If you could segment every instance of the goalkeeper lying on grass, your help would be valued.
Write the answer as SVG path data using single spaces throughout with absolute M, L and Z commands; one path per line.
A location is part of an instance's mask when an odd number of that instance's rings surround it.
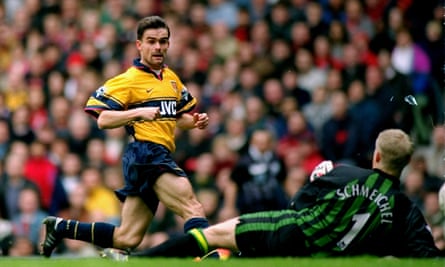
M 280 211 L 270 211 L 246 214 L 204 229 L 194 229 L 180 237 L 171 239 L 160 245 L 134 255 L 136 256 L 165 257 L 201 257 L 216 248 L 225 248 L 246 257 L 299 256 L 330 256 L 367 255 L 405 257 L 438 257 L 440 252 L 435 245 L 430 231 L 421 212 L 400 190 L 399 176 L 404 166 L 409 162 L 413 149 L 413 145 L 407 134 L 400 130 L 391 129 L 381 132 L 376 141 L 372 164 L 373 170 L 343 165 L 332 168 L 328 161 L 320 164 L 312 176 L 313 181 L 300 190 L 290 202 L 289 209 Z

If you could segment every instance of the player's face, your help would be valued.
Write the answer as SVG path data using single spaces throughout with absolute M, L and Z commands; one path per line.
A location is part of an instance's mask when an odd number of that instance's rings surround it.
M 141 62 L 146 65 L 153 69 L 157 70 L 161 68 L 165 60 L 166 55 L 169 45 L 168 33 L 167 29 L 163 28 L 156 29 L 146 29 L 141 39 L 136 41 L 136 46 L 140 53 L 141 58 Z

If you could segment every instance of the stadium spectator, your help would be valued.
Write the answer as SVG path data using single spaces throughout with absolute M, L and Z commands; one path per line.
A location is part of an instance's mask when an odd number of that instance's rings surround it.
M 331 45 L 327 36 L 323 35 L 318 35 L 320 36 L 315 37 L 312 50 L 314 55 L 314 65 L 318 68 L 328 71 L 332 68 L 339 69 L 341 68 L 341 62 L 333 57 L 331 51 Z
M 16 153 L 10 153 L 5 160 L 4 167 L 1 180 L 2 184 L 0 187 L 0 213 L 2 216 L 2 218 L 10 220 L 19 212 L 18 202 L 20 191 L 25 188 L 32 188 L 39 192 L 37 185 L 24 176 L 24 171 L 26 159 L 26 156 L 20 154 Z
M 444 112 L 441 93 L 437 83 L 432 78 L 430 74 L 431 66 L 430 60 L 424 50 L 413 40 L 412 35 L 407 29 L 401 29 L 396 36 L 396 44 L 391 54 L 391 61 L 396 71 L 406 76 L 410 84 L 412 95 L 416 100 L 414 106 L 412 110 L 413 118 L 413 129 L 418 143 L 423 144 L 428 143 L 429 134 L 432 130 L 432 125 L 424 121 L 424 116 L 428 115 L 433 124 L 444 123 Z
M 438 125 L 433 128 L 430 139 L 430 143 L 424 149 L 423 154 L 425 158 L 426 167 L 426 171 L 431 175 L 445 180 L 445 125 Z
M 191 169 L 190 179 L 195 190 L 198 190 L 207 188 L 214 189 L 215 187 L 215 166 L 216 168 L 214 156 L 210 153 L 201 153 L 196 159 L 193 165 L 195 165 Z
M 354 44 L 358 51 L 360 64 L 361 63 L 367 66 L 373 65 L 377 65 L 377 57 L 375 53 L 370 49 L 369 44 L 369 37 L 364 34 L 358 33 L 359 34 L 352 35 L 351 38 L 351 42 Z
M 241 8 L 245 8 L 247 11 L 250 17 L 249 24 L 254 24 L 256 21 L 264 19 L 270 13 L 271 3 L 268 2 L 270 1 L 260 0 L 249 1 L 247 0 L 237 0 L 237 5 Z
M 224 62 L 229 58 L 234 56 L 237 52 L 238 48 L 238 40 L 232 35 L 230 30 L 227 25 L 221 22 L 215 22 L 211 27 L 211 34 L 214 41 L 214 50 L 216 58 L 215 59 L 216 61 L 220 60 Z
M 88 141 L 85 154 L 85 165 L 88 165 L 89 167 L 93 167 L 102 171 L 106 168 L 107 164 L 105 160 L 105 144 L 103 139 L 97 138 L 93 138 Z
M 263 56 L 264 55 L 269 51 L 271 39 L 271 33 L 269 29 L 269 26 L 266 20 L 259 20 L 252 25 L 249 37 L 250 42 L 248 44 L 252 46 L 253 50 L 253 55 L 259 56 Z M 241 53 L 243 51 L 243 47 L 241 47 L 240 49 Z
M 273 78 L 269 78 L 264 81 L 262 93 L 263 102 L 265 103 L 267 112 L 267 116 L 270 118 L 273 125 L 273 133 L 278 139 L 285 133 L 286 125 L 286 114 L 283 110 L 283 106 L 286 97 L 283 85 L 279 79 Z M 295 109 L 297 108 L 296 104 L 290 109 Z
M 333 59 L 337 62 L 342 62 L 344 51 L 344 47 L 348 44 L 349 40 L 349 36 L 348 32 L 347 32 L 344 24 L 339 20 L 334 20 L 329 24 L 329 28 L 328 33 L 327 35 L 330 43 L 331 51 L 331 55 Z
M 48 157 L 47 147 L 42 143 L 38 141 L 35 141 L 30 144 L 30 151 L 24 167 L 24 176 L 39 187 L 40 205 L 43 210 L 52 215 L 56 214 L 59 211 L 67 206 L 67 196 L 59 176 L 59 171 L 57 167 Z
M 377 127 L 377 133 L 384 129 L 391 128 L 395 127 L 396 123 L 396 112 L 398 111 L 400 103 L 400 99 L 398 96 L 397 100 L 394 100 L 396 93 L 394 88 L 385 80 L 383 72 L 380 67 L 371 65 L 366 67 L 365 79 L 366 97 L 373 101 L 377 104 L 379 111 L 379 123 Z
M 360 80 L 353 80 L 347 89 L 348 100 L 350 104 L 349 111 L 351 116 L 354 121 L 353 123 L 355 126 L 357 138 L 355 146 L 356 148 L 353 154 L 358 165 L 365 168 L 369 168 L 372 161 L 372 153 L 374 149 L 373 145 L 368 141 L 375 139 L 379 132 L 378 126 L 380 125 L 381 119 L 380 109 L 375 101 L 371 98 L 367 97 L 364 85 Z
M 26 236 L 16 236 L 18 237 L 14 237 L 14 238 L 9 249 L 8 256 L 15 257 L 31 257 L 36 255 L 34 246 L 30 239 Z
M 85 207 L 86 211 L 91 215 L 93 220 L 96 221 L 111 222 L 109 223 L 117 224 L 120 220 L 119 211 L 120 205 L 113 192 L 111 189 L 107 188 L 104 182 L 103 173 L 102 171 L 93 167 L 89 167 L 82 170 L 80 175 L 81 183 L 85 188 L 86 192 Z
M 350 35 L 361 34 L 359 33 L 365 34 L 369 37 L 374 35 L 374 30 L 372 22 L 368 16 L 364 11 L 364 8 L 362 2 L 358 0 L 345 0 L 345 19 L 344 21 L 346 28 Z
M 417 205 L 419 209 L 423 209 L 424 207 L 423 199 L 425 179 L 425 174 L 418 170 L 413 169 L 415 170 L 409 170 L 405 175 L 402 186 L 403 186 L 403 190 L 413 203 Z
M 88 192 L 87 191 L 86 186 L 79 182 L 70 190 L 68 195 L 69 201 L 69 206 L 65 209 L 60 211 L 57 215 L 65 219 L 71 219 L 83 221 L 88 222 L 92 222 L 94 219 L 93 214 L 87 211 L 86 206 L 87 197 Z M 97 256 L 97 251 L 93 245 L 81 241 L 75 240 L 71 240 L 65 239 L 61 248 L 61 255 L 66 256 L 76 257 L 89 256 Z
M 354 152 L 356 148 L 357 137 L 354 121 L 351 116 L 349 109 L 349 102 L 345 93 L 340 91 L 333 94 L 330 100 L 330 104 L 332 111 L 332 115 L 322 126 L 320 145 L 321 152 L 324 158 L 335 162 L 339 162 L 341 161 L 355 164 L 354 157 Z
M 430 20 L 426 26 L 425 33 L 425 38 L 419 44 L 426 53 L 427 53 L 431 63 L 431 74 L 434 78 L 438 84 L 443 84 L 442 76 L 443 72 L 440 71 L 442 68 L 444 60 L 444 55 L 442 49 L 443 48 L 441 40 L 443 40 L 443 35 L 441 25 L 439 20 L 435 19 Z
M 71 151 L 80 155 L 83 155 L 84 159 L 87 163 L 87 155 L 86 155 L 88 144 L 90 140 L 96 137 L 102 137 L 102 133 L 98 132 L 96 133 L 91 122 L 86 114 L 80 110 L 77 110 L 70 113 L 68 124 L 68 132 L 67 139 L 70 150 Z
M 288 150 L 299 146 L 302 141 L 305 140 L 314 139 L 314 135 L 304 116 L 302 112 L 298 111 L 292 111 L 286 119 L 286 131 L 284 135 L 277 140 L 276 149 L 277 155 L 283 158 L 286 155 Z
M 255 130 L 250 138 L 248 148 L 245 153 L 241 154 L 240 159 L 234 167 L 230 177 L 235 183 L 237 188 L 235 197 L 237 201 L 229 201 L 235 203 L 240 214 L 254 211 L 275 210 L 284 208 L 286 205 L 286 200 L 283 193 L 281 185 L 285 177 L 286 170 L 283 163 L 275 152 L 274 147 L 275 142 L 273 133 L 265 129 L 261 130 Z
M 216 175 L 220 171 L 224 169 L 230 169 L 234 166 L 237 161 L 239 154 L 234 150 L 229 147 L 228 142 L 229 140 L 223 135 L 216 135 L 212 141 L 211 148 L 211 152 L 215 159 L 215 171 Z
M 331 110 L 329 103 L 329 97 L 327 89 L 323 87 L 320 87 L 315 89 L 312 93 L 311 98 L 312 101 L 307 104 L 308 105 L 303 106 L 301 110 L 307 122 L 313 131 L 315 136 L 315 139 L 317 143 L 321 140 L 322 128 L 324 124 L 330 117 L 332 115 Z
M 296 21 L 296 22 L 292 24 L 290 41 L 292 46 L 292 51 L 297 52 L 301 49 L 310 49 L 312 44 L 311 41 L 310 29 L 309 29 L 308 25 L 301 21 Z
M 250 19 L 251 21 L 250 15 L 248 11 L 245 7 L 242 6 L 238 8 L 238 13 L 237 17 L 238 21 L 238 25 L 233 29 L 233 36 L 240 42 L 248 42 L 249 38 L 250 26 Z
M 281 69 L 282 74 L 281 78 L 281 82 L 285 92 L 285 95 L 293 97 L 296 101 L 297 107 L 300 110 L 304 109 L 304 106 L 311 103 L 312 99 L 311 98 L 311 94 L 305 89 L 298 86 L 298 74 L 294 69 L 290 68 L 290 69 Z
M 270 14 L 266 17 L 268 21 L 269 27 L 271 34 L 271 39 L 273 40 L 277 39 L 281 39 L 290 40 L 290 35 L 292 22 L 289 10 L 289 6 L 286 2 L 282 1 L 278 1 L 271 6 Z
M 312 54 L 309 50 L 303 49 L 299 49 L 295 55 L 294 61 L 298 76 L 298 86 L 307 90 L 311 93 L 316 87 L 322 86 L 326 83 L 327 75 L 325 70 L 316 67 L 314 63 L 314 59 Z
M 249 138 L 249 134 L 246 129 L 247 125 L 245 119 L 241 117 L 231 116 L 225 119 L 224 129 L 223 133 L 218 135 L 220 138 L 224 138 L 227 148 L 237 153 L 240 153 L 245 151 L 248 145 Z
M 179 164 L 184 167 L 186 172 L 189 168 L 188 165 L 192 163 L 199 155 L 206 152 L 210 150 L 211 141 L 210 137 L 206 129 L 190 129 L 192 130 L 183 131 L 177 135 L 177 152 L 175 152 L 175 156 L 177 159 Z
M 334 21 L 343 21 L 345 16 L 344 4 L 344 0 L 330 0 L 322 2 L 323 6 L 323 20 L 330 24 Z
M 43 210 L 41 204 L 39 191 L 34 188 L 24 188 L 20 190 L 17 203 L 19 210 L 12 218 L 13 233 L 15 237 L 19 238 L 22 237 L 28 238 L 32 245 L 32 254 L 38 254 L 38 249 L 39 243 L 41 239 L 41 223 L 44 218 L 49 214 Z M 16 239 L 15 242 L 19 242 Z
M 104 156 L 104 162 L 108 165 L 114 166 L 119 164 L 122 155 L 123 155 L 125 147 L 129 141 L 124 128 L 116 128 L 114 129 L 109 129 L 105 131 L 104 143 L 105 147 Z
M 430 71 L 430 60 L 425 52 L 419 45 L 415 43 L 410 32 L 407 29 L 403 28 L 396 32 L 396 43 L 394 48 L 391 54 L 391 61 L 396 71 L 397 71 L 405 75 L 410 75 L 414 73 L 426 73 Z
M 254 131 L 260 129 L 266 129 L 273 133 L 275 132 L 274 123 L 273 119 L 267 114 L 267 110 L 266 105 L 261 99 L 261 97 L 253 96 L 246 99 L 245 107 L 246 111 L 247 131 L 247 136 L 251 136 Z
M 237 17 L 238 7 L 232 1 L 220 0 L 210 0 L 206 8 L 206 20 L 207 24 L 211 26 L 211 27 L 217 23 L 224 23 L 229 29 L 233 30 L 238 24 Z
M 117 165 L 115 166 L 110 166 L 105 168 L 103 178 L 104 176 L 104 183 L 105 187 L 114 191 L 120 189 L 118 188 L 122 188 L 124 184 L 124 180 L 122 172 L 119 170 L 119 166 Z
M 342 66 L 341 71 L 343 84 L 344 88 L 348 88 L 350 83 L 355 80 L 363 80 L 364 78 L 366 66 L 364 62 L 361 62 L 359 52 L 356 46 L 351 43 L 347 43 L 343 48 L 342 62 Z
M 207 78 L 202 86 L 202 99 L 205 106 L 213 105 L 217 105 L 221 104 L 224 100 L 229 91 L 232 89 L 229 85 L 225 83 L 225 71 L 223 65 L 218 64 L 214 64 L 208 71 Z
M 305 9 L 306 16 L 306 20 L 305 21 L 309 27 L 312 43 L 317 37 L 322 36 L 326 36 L 326 34 L 328 30 L 328 25 L 323 19 L 323 12 L 321 3 L 320 3 L 313 1 L 308 1 L 308 2 Z
M 255 70 L 252 66 L 248 65 L 242 67 L 239 74 L 239 82 L 234 89 L 240 93 L 242 98 L 246 100 L 251 97 L 257 97 L 261 96 L 262 87 L 261 82 L 261 76 Z
M 275 66 L 267 78 L 275 78 L 283 76 L 287 71 L 293 68 L 293 62 L 292 49 L 290 43 L 287 39 L 281 38 L 283 39 L 276 39 L 272 40 L 271 44 L 270 53 L 270 60 L 272 65 Z
M 61 162 L 60 167 L 60 179 L 63 185 L 63 188 L 69 196 L 81 181 L 80 176 L 83 164 L 81 163 L 83 162 L 81 158 L 78 154 L 70 152 L 64 156 Z
M 55 131 L 57 136 L 63 138 L 67 138 L 69 135 L 69 124 L 70 116 L 69 116 L 71 109 L 71 104 L 69 100 L 62 95 L 56 97 L 51 99 L 49 110 L 49 119 L 51 125 Z
M 36 83 L 29 86 L 29 98 L 28 102 L 30 111 L 30 124 L 33 131 L 36 134 L 43 128 L 48 125 L 48 111 L 46 107 L 46 98 L 45 93 L 43 89 L 43 83 Z
M 23 142 L 29 144 L 34 141 L 36 137 L 30 123 L 30 108 L 26 105 L 20 105 L 11 115 L 10 124 L 10 128 L 11 140 Z
M 0 119 L 0 159 L 3 163 L 9 151 L 10 143 L 10 130 L 8 121 L 5 119 Z
M 306 170 L 298 166 L 294 166 L 287 169 L 289 169 L 289 170 L 285 179 L 283 183 L 284 192 L 286 193 L 286 197 L 290 200 L 308 181 L 308 174 Z
M 216 222 L 219 209 L 220 192 L 217 190 L 216 181 L 216 161 L 214 155 L 210 153 L 202 153 L 196 160 L 195 165 L 190 175 L 191 182 L 196 192 L 198 200 L 203 204 L 204 209 L 206 216 L 212 224 Z
M 332 93 L 339 91 L 346 92 L 346 89 L 341 70 L 335 69 L 330 69 L 327 74 L 327 78 L 325 88 L 326 86 L 328 101 L 331 97 Z

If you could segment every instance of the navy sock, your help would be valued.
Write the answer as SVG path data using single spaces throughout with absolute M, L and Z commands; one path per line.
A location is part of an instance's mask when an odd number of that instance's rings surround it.
M 113 247 L 113 234 L 115 226 L 111 224 L 99 222 L 87 223 L 80 222 L 75 220 L 62 220 L 57 226 L 57 231 L 62 237 L 72 239 L 88 242 L 93 244 L 104 248 Z
M 203 217 L 195 217 L 188 220 L 184 223 L 184 232 L 186 233 L 195 228 L 201 228 L 199 229 L 206 228 L 209 226 L 209 223 L 207 219 Z

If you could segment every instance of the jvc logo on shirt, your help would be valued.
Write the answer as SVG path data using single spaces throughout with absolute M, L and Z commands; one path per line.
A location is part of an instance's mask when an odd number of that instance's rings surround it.
M 176 116 L 176 101 L 160 101 L 160 115 L 169 117 L 170 116 Z

